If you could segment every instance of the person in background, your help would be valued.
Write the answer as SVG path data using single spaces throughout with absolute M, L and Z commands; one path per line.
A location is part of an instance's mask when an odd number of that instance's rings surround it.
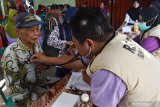
M 49 6 L 47 7 L 48 11 L 47 9 L 47 14 L 45 18 L 46 22 L 45 21 L 46 25 L 46 34 L 49 35 L 51 33 L 55 26 L 57 26 L 58 22 L 58 18 L 57 14 L 58 10 L 58 6 L 56 4 L 52 4 L 52 6 Z
M 38 6 L 38 10 L 36 10 L 36 15 L 40 16 L 41 20 L 44 21 L 45 21 L 46 11 L 46 6 L 39 4 Z
M 36 12 L 37 15 L 41 14 L 41 12 L 42 4 L 38 4 L 38 10 L 37 8 Z
M 73 35 L 73 42 L 80 55 L 83 56 L 82 59 L 69 63 L 63 66 L 70 68 L 81 69 L 87 68 L 85 73 L 83 70 L 84 77 L 87 79 L 90 79 L 91 89 L 90 95 L 91 103 L 98 107 L 141 107 L 145 105 L 152 107 L 159 107 L 160 95 L 160 85 L 159 87 L 160 79 L 159 77 L 160 73 L 160 64 L 153 55 L 148 52 L 128 37 L 125 35 L 119 33 L 115 33 L 112 26 L 110 25 L 109 21 L 103 14 L 100 9 L 87 8 L 83 8 L 78 10 L 75 16 L 71 19 L 70 23 Z M 31 58 L 31 62 L 39 62 L 47 64 L 58 64 L 63 63 L 70 60 L 71 56 L 65 56 L 57 58 L 58 57 L 48 57 L 40 53 L 34 54 Z M 88 58 L 90 60 L 90 64 L 86 63 Z
M 5 81 L 7 87 L 13 100 L 18 107 L 30 107 L 31 103 L 36 100 L 49 89 L 48 88 L 47 82 L 51 80 L 48 80 L 48 77 L 42 76 L 40 70 L 45 69 L 46 69 L 46 66 L 38 64 L 39 63 L 31 63 L 29 58 L 33 55 L 31 54 L 42 52 L 42 48 L 41 50 L 39 43 L 38 45 L 38 39 L 40 34 L 39 25 L 43 22 L 38 21 L 34 16 L 27 13 L 20 13 L 16 18 L 15 25 L 16 23 L 16 32 L 18 36 L 18 37 L 17 41 L 7 47 L 3 55 L 1 62 L 1 66 L 3 69 Z
M 139 23 L 139 27 L 142 33 L 140 45 L 145 49 L 151 53 L 160 61 L 160 20 L 159 11 L 155 10 L 157 9 L 153 7 L 149 7 L 145 8 L 144 7 L 141 11 L 140 9 L 140 21 L 143 23 Z
M 13 9 L 13 8 L 10 2 L 7 2 L 7 8 L 8 10 Z
M 102 3 L 101 1 L 100 6 L 100 7 L 105 17 L 106 15 L 107 17 L 107 11 L 106 6 L 103 1 Z
M 69 25 L 70 20 L 75 14 L 78 9 L 75 7 L 70 6 L 69 4 L 65 4 L 64 7 L 65 14 L 64 17 L 64 21 L 63 25 L 65 33 L 65 36 L 67 41 L 71 41 L 72 40 L 72 36 L 71 29 Z
M 10 9 L 9 11 L 8 20 L 5 26 L 5 30 L 8 41 L 8 44 L 10 44 L 16 41 L 17 36 L 16 31 L 15 22 L 15 18 L 18 14 L 17 10 L 13 9 Z
M 55 48 L 48 45 L 47 43 L 49 36 L 50 34 L 51 36 L 51 33 L 54 29 L 56 25 L 57 27 L 58 20 L 57 22 L 57 18 L 55 14 L 56 13 L 56 9 L 58 9 L 58 6 L 54 4 L 51 6 L 47 6 L 47 13 L 45 17 L 45 38 L 44 36 L 43 47 L 42 45 L 44 53 L 49 56 L 58 56 L 58 50 Z
M 55 6 L 52 11 L 54 11 L 54 16 L 56 16 L 51 19 L 54 21 L 55 25 L 54 25 L 47 41 L 47 43 L 48 45 L 53 47 L 59 49 L 59 56 L 65 55 L 65 50 L 67 46 L 68 45 L 72 42 L 67 41 L 66 38 L 65 36 L 64 38 L 64 33 L 63 24 L 59 21 L 60 20 L 56 18 L 59 18 L 55 15 L 59 14 L 60 10 L 59 12 Z
M 138 21 L 139 15 L 140 6 L 138 5 L 140 5 L 139 2 L 140 4 L 139 0 L 133 0 L 132 5 L 133 3 L 133 7 L 130 8 L 127 12 L 125 16 L 125 18 L 124 23 L 129 24 L 134 24 L 137 19 Z
M 154 7 L 158 13 L 159 15 L 158 17 L 160 17 L 160 5 L 160 1 L 157 0 L 153 2 L 150 4 L 150 7 Z M 160 23 L 160 18 L 158 19 L 159 21 Z
M 40 28 L 40 32 L 39 41 L 41 47 L 42 47 L 43 41 L 43 40 L 45 33 L 44 28 L 42 23 L 39 27 Z M 31 15 L 34 15 L 38 21 L 42 21 L 40 17 L 39 16 L 35 14 L 35 11 L 33 7 L 31 6 L 30 6 L 27 11 L 29 11 L 27 12 Z
M 14 0 L 15 6 L 16 4 L 16 8 L 19 14 L 20 13 L 26 12 L 22 2 L 22 0 Z
M 35 16 L 38 21 L 42 21 L 42 19 L 37 15 L 36 14 L 34 9 L 33 6 L 30 6 L 27 10 L 28 13 Z
M 66 53 L 67 46 L 68 48 L 72 43 L 71 41 L 67 41 L 68 37 L 67 39 L 67 35 L 65 35 L 63 23 L 59 20 L 60 15 L 59 17 L 58 14 L 60 14 L 60 10 L 57 8 L 56 7 L 58 6 L 56 6 L 52 8 L 54 10 L 51 10 L 55 13 L 53 13 L 55 17 L 53 18 L 55 23 L 56 23 L 54 27 L 54 28 L 49 36 L 48 40 L 47 41 L 47 45 L 55 48 L 58 49 L 58 56 L 61 56 L 66 55 L 67 51 Z M 56 77 L 63 77 L 71 70 L 65 69 L 67 68 L 62 68 L 57 66 L 56 73 Z M 58 20 L 57 18 L 56 16 L 58 16 Z
M 83 2 L 82 4 L 82 8 L 86 8 L 87 6 L 87 2 Z

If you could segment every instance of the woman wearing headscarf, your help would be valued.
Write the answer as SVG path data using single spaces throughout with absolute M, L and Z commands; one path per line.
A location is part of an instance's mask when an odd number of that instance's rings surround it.
M 160 23 L 160 1 L 155 1 L 151 3 L 150 6 L 150 7 L 154 7 L 158 13 L 159 15 L 158 20 Z
M 139 4 L 139 0 L 133 0 L 132 5 L 133 3 L 133 7 L 132 7 L 127 11 L 124 22 L 128 24 L 134 24 L 137 19 L 138 21 L 140 7 Z
M 160 59 L 160 29 L 159 12 L 157 11 L 155 7 L 146 7 L 148 8 L 144 8 L 140 10 L 140 18 L 139 16 L 141 23 L 139 23 L 139 27 L 142 32 L 142 38 L 141 36 L 142 41 L 141 41 L 140 45 L 151 53 L 158 59 Z
M 10 9 L 9 11 L 8 20 L 5 26 L 5 30 L 8 41 L 8 45 L 9 44 L 13 43 L 16 39 L 17 37 L 15 28 L 15 24 L 14 20 L 15 22 L 15 18 L 17 15 L 17 10 L 13 9 Z

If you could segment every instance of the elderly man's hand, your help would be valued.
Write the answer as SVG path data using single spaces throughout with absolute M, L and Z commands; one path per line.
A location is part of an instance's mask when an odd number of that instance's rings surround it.
M 35 62 L 44 63 L 47 61 L 47 56 L 43 55 L 45 54 L 39 53 L 37 53 L 33 55 L 32 56 L 30 60 L 31 62 Z

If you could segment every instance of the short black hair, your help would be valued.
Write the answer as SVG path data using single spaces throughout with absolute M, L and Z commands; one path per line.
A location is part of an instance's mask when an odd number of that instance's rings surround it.
M 46 9 L 47 7 L 47 10 L 51 9 L 51 5 L 47 5 Z
M 58 6 L 60 10 L 63 10 L 64 6 L 63 4 L 59 4 Z
M 136 2 L 140 3 L 140 0 L 132 0 L 133 3 Z
M 114 30 L 110 23 L 108 18 L 104 16 L 101 10 L 102 9 L 96 8 L 80 8 L 77 12 L 71 19 L 70 24 L 74 38 L 75 37 L 82 45 L 86 39 L 90 39 L 94 40 L 98 42 L 106 42 L 110 37 L 112 33 L 113 35 Z
M 52 7 L 50 8 L 54 10 L 59 9 L 57 4 L 53 4 L 50 6 Z
M 68 9 L 70 6 L 69 4 L 64 4 L 64 7 L 65 5 Z

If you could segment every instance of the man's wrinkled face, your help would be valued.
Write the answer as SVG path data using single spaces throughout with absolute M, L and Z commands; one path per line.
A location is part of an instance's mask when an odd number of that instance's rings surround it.
M 31 26 L 33 27 L 28 27 L 19 29 L 19 35 L 18 33 L 20 40 L 21 38 L 22 42 L 24 42 L 26 44 L 33 45 L 38 42 L 39 37 L 40 33 L 40 31 L 39 26 Z

